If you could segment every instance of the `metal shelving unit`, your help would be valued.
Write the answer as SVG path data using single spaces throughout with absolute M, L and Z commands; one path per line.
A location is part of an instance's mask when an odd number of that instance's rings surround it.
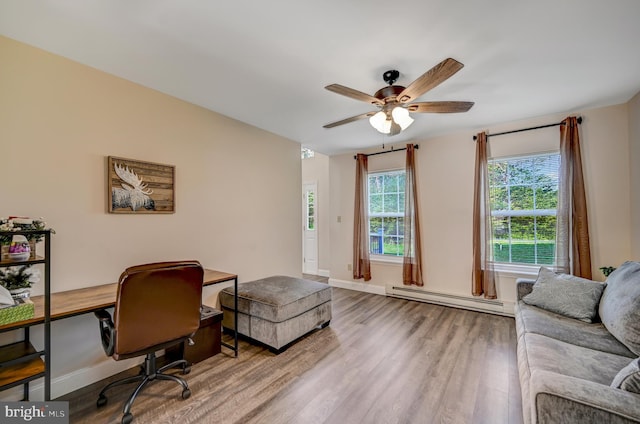
M 50 356 L 51 349 L 50 326 L 50 253 L 51 230 L 30 230 L 28 231 L 18 231 L 0 232 L 0 235 L 43 235 L 45 251 L 44 257 L 37 256 L 24 261 L 0 260 L 0 268 L 27 265 L 44 265 L 44 311 L 35 311 L 36 316 L 40 313 L 44 313 L 44 350 L 36 350 L 31 342 L 30 333 L 30 327 L 34 324 L 28 320 L 13 322 L 0 326 L 0 332 L 14 331 L 22 329 L 23 333 L 23 340 L 0 347 L 0 391 L 23 385 L 23 400 L 29 400 L 29 383 L 39 378 L 44 378 L 44 401 L 50 400 L 51 361 Z

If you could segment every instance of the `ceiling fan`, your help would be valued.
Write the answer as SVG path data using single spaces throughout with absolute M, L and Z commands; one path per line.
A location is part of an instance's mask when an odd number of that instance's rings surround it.
M 447 58 L 429 70 L 406 87 L 394 84 L 401 74 L 396 70 L 389 70 L 383 74 L 383 80 L 390 85 L 379 90 L 372 96 L 357 90 L 337 84 L 327 85 L 325 89 L 354 99 L 366 102 L 378 107 L 379 111 L 373 111 L 362 114 L 324 125 L 323 128 L 331 128 L 356 121 L 361 119 L 368 118 L 372 126 L 381 133 L 395 135 L 399 133 L 410 125 L 414 120 L 409 116 L 409 112 L 426 113 L 453 113 L 466 112 L 473 106 L 475 102 L 453 101 L 419 102 L 409 103 L 423 94 L 439 85 L 460 70 L 465 65 L 451 58 Z

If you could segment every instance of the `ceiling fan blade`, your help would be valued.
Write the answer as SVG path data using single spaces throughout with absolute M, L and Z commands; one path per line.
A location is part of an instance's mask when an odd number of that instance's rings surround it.
M 373 111 L 371 112 L 370 112 L 355 116 L 351 117 L 338 121 L 324 125 L 323 128 L 331 128 L 349 123 L 362 119 L 370 117 L 377 113 L 377 111 Z
M 407 105 L 407 109 L 411 112 L 424 113 L 454 113 L 467 112 L 474 104 L 474 102 L 454 101 L 438 101 L 436 102 L 418 102 Z
M 449 78 L 461 69 L 465 65 L 451 58 L 447 58 L 432 68 L 417 79 L 404 89 L 397 97 L 398 101 L 402 103 L 408 102 L 418 97 L 437 86 Z
M 366 102 L 375 105 L 383 105 L 383 102 L 379 99 L 367 94 L 354 89 L 337 84 L 330 84 L 324 88 L 335 93 L 340 94 L 353 99 Z

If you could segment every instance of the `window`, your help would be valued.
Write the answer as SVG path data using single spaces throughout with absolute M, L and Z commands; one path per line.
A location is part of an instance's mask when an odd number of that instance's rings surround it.
M 549 265 L 555 265 L 556 215 L 558 192 L 558 177 L 560 157 L 557 153 L 505 159 L 494 159 L 489 162 L 490 201 L 493 232 L 494 261 L 503 263 Z
M 305 194 L 306 212 L 306 230 L 315 230 L 315 192 L 312 190 L 307 190 Z
M 313 158 L 315 154 L 313 150 L 309 149 L 310 148 L 301 147 L 301 157 L 302 159 Z
M 370 241 L 370 253 L 374 255 L 403 256 L 404 252 L 404 219 L 405 187 L 405 170 L 400 170 L 376 173 L 369 173 L 368 179 L 369 219 Z

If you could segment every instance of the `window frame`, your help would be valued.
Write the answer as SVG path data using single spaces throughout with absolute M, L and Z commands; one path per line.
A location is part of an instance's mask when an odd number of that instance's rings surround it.
M 403 202 L 398 201 L 398 209 L 402 210 L 398 212 L 389 212 L 371 213 L 371 195 L 369 179 L 373 176 L 373 177 L 381 175 L 398 174 L 406 178 L 406 170 L 403 168 L 394 168 L 392 169 L 381 170 L 368 172 L 367 179 L 367 227 L 370 232 L 371 224 L 371 218 L 383 218 L 387 217 L 404 219 L 404 201 L 405 185 L 402 186 L 402 191 L 395 192 L 400 196 L 401 193 L 403 197 Z M 404 255 L 383 254 L 371 253 L 371 246 L 369 246 L 369 250 L 370 260 L 374 262 L 391 263 L 402 263 Z M 397 237 L 402 244 L 404 243 L 404 235 L 400 233 L 400 228 L 393 237 Z M 384 241 L 384 232 L 381 237 Z M 384 197 L 384 191 L 380 194 Z M 371 237 L 372 233 L 369 233 L 369 237 Z
M 517 275 L 526 274 L 536 275 L 540 267 L 544 266 L 554 270 L 558 268 L 555 261 L 551 264 L 512 262 L 496 261 L 494 252 L 491 253 L 494 254 L 493 260 L 494 268 L 498 272 Z M 557 218 L 557 207 L 554 209 L 507 210 L 502 209 L 494 211 L 491 207 L 491 217 L 526 217 L 552 216 Z M 488 158 L 488 165 L 494 162 L 508 162 L 514 160 L 535 158 L 536 157 L 557 156 L 559 161 L 561 159 L 559 150 L 544 151 L 514 155 L 495 157 Z M 491 244 L 494 245 L 494 232 L 492 223 Z M 511 230 L 509 230 L 509 240 L 512 240 L 511 235 Z M 533 184 L 525 187 L 534 188 Z M 489 181 L 491 181 L 491 174 L 489 171 Z M 561 167 L 558 166 L 558 173 Z M 492 188 L 490 183 L 489 190 Z M 557 193 L 559 195 L 559 186 Z

